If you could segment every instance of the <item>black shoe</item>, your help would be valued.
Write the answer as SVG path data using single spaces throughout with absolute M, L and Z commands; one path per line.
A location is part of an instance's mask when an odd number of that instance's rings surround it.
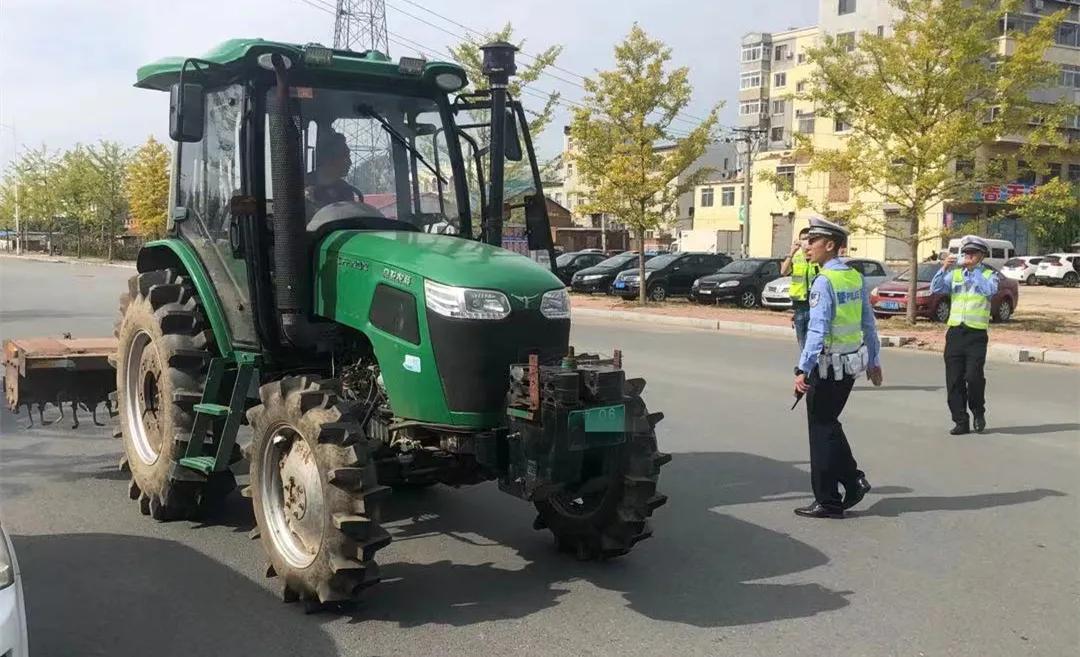
M 965 422 L 957 422 L 954 426 L 949 432 L 952 435 L 964 435 L 970 433 L 969 425 Z
M 983 433 L 986 427 L 985 416 L 982 414 L 975 414 L 973 420 L 973 428 L 975 433 Z
M 860 503 L 866 494 L 872 490 L 872 486 L 864 476 L 857 478 L 857 480 L 850 490 L 845 487 L 845 494 L 843 504 L 844 510 L 849 509 Z
M 831 510 L 816 502 L 808 506 L 794 509 L 795 514 L 803 517 L 814 518 L 823 518 L 840 519 L 844 517 L 844 510 Z

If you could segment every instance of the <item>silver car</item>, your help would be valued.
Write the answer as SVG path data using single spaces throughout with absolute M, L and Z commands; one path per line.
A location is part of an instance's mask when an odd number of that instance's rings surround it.
M 769 282 L 763 289 L 761 300 L 763 306 L 775 309 L 784 309 L 791 308 L 790 290 L 791 276 L 785 276 Z M 893 275 L 882 262 L 874 260 L 858 258 L 842 259 L 845 264 L 861 272 L 870 289 L 892 278 Z
M 0 526 L 0 655 L 7 657 L 28 657 L 28 645 L 25 609 L 22 588 L 21 576 L 12 545 L 2 526 Z

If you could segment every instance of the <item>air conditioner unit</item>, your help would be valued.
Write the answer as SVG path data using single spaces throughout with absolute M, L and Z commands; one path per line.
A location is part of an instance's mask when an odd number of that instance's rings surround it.
M 787 51 L 786 58 L 787 60 L 791 60 L 794 59 L 794 52 L 790 50 Z
M 1041 12 L 1045 7 L 1044 0 L 1033 0 L 1032 5 L 1033 11 L 1037 13 Z

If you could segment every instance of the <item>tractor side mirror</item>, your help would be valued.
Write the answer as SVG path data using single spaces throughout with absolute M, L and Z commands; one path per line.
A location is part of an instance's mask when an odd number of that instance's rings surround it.
M 508 109 L 506 112 L 504 148 L 504 156 L 507 161 L 521 161 L 523 158 L 522 148 L 519 136 L 515 113 Z
M 202 85 L 190 83 L 174 83 L 170 91 L 170 110 L 169 130 L 170 138 L 179 142 L 198 142 L 203 140 L 205 111 L 205 93 Z
M 528 242 L 529 251 L 547 251 L 552 245 L 552 240 L 544 197 L 541 192 L 525 196 L 525 214 Z

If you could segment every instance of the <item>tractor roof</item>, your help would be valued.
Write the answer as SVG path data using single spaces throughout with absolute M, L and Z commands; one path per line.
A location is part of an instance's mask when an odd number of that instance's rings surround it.
M 457 64 L 442 62 L 425 62 L 421 72 L 413 71 L 405 72 L 385 54 L 373 50 L 358 52 L 343 50 L 333 50 L 330 63 L 320 63 L 317 69 L 338 74 L 352 74 L 369 76 L 423 78 L 432 80 L 440 73 L 449 72 L 459 74 L 463 82 L 466 78 L 464 70 Z M 307 46 L 254 38 L 242 38 L 225 41 L 196 59 L 221 65 L 239 72 L 244 68 L 255 65 L 259 55 L 270 52 L 281 53 L 295 63 L 303 61 Z M 189 57 L 167 57 L 142 66 L 137 70 L 135 87 L 167 91 L 172 84 L 178 81 L 181 69 Z M 312 43 L 323 51 L 330 50 Z

